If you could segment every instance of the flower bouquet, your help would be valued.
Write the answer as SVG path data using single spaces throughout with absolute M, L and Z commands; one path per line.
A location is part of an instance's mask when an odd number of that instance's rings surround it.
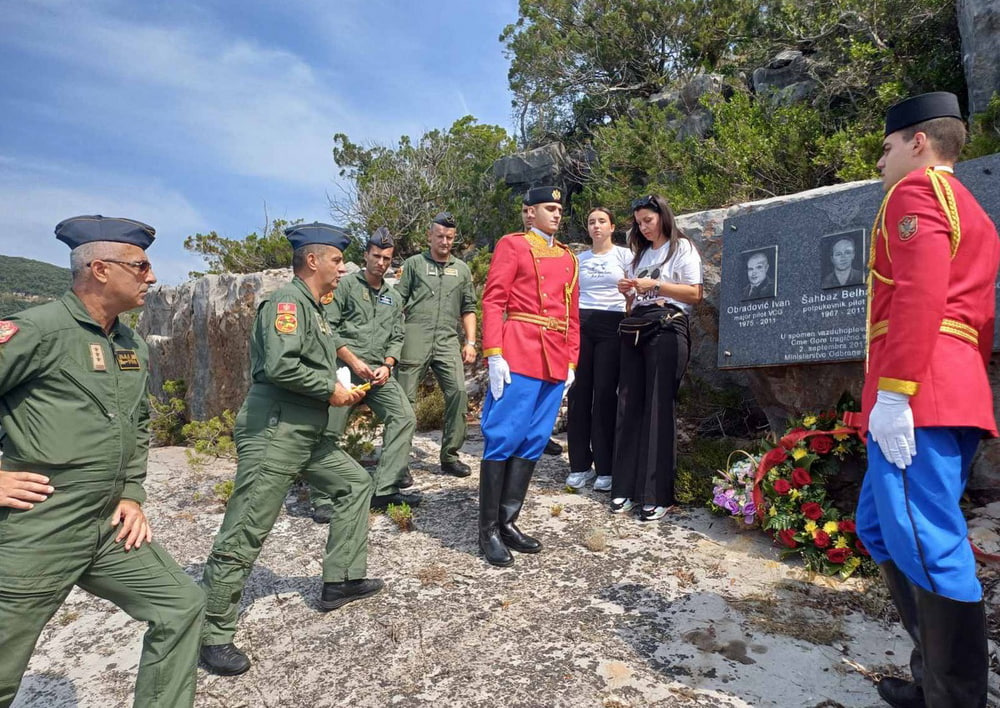
M 754 482 L 759 459 L 742 450 L 737 450 L 728 457 L 726 470 L 719 470 L 713 480 L 713 496 L 709 504 L 710 509 L 717 513 L 729 515 L 747 529 L 756 526 L 757 506 L 753 498 Z M 743 457 L 733 462 L 733 455 L 742 455 Z
M 759 482 L 754 494 L 762 513 L 762 526 L 785 548 L 783 556 L 801 554 L 807 568 L 828 575 L 838 575 L 845 580 L 864 565 L 863 574 L 875 571 L 867 551 L 858 537 L 852 515 L 842 513 L 827 497 L 826 479 L 836 472 L 841 460 L 864 453 L 864 445 L 850 429 L 832 412 L 820 415 L 808 415 L 796 421 L 771 449 L 764 453 L 758 471 Z

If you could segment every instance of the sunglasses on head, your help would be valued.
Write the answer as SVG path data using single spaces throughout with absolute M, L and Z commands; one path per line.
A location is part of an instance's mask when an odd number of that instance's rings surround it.
M 89 262 L 84 265 L 89 268 L 92 263 L 99 260 L 99 261 L 107 263 L 115 263 L 137 269 L 139 274 L 143 274 L 148 273 L 151 268 L 151 263 L 149 260 L 131 261 L 112 259 L 95 259 L 95 261 Z
M 653 195 L 648 195 L 634 200 L 631 204 L 631 211 L 635 212 L 640 209 L 647 208 L 651 209 L 659 213 L 660 212 L 660 208 L 656 200 Z

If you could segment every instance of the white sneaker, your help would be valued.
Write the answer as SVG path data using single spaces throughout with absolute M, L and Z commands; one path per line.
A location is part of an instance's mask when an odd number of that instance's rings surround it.
M 593 486 L 593 491 L 610 491 L 612 487 L 612 475 L 605 475 L 603 476 L 597 476 Z
M 569 475 L 566 480 L 566 485 L 573 489 L 582 489 L 588 482 L 596 477 L 596 474 L 591 469 L 583 472 L 574 472 Z
M 661 506 L 643 506 L 639 515 L 640 521 L 655 521 L 663 518 L 667 511 L 667 507 Z
M 611 500 L 610 508 L 611 512 L 618 514 L 627 512 L 634 508 L 635 504 L 632 500 L 624 498 L 616 498 Z

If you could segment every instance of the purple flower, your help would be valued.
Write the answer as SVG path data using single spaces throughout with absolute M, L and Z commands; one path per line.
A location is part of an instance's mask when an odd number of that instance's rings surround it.
M 757 511 L 755 503 L 752 501 L 748 501 L 745 505 L 743 509 L 743 514 L 749 518 L 754 516 Z

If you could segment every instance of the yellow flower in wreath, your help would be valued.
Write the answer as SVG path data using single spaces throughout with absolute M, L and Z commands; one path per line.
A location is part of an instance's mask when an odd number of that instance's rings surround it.
M 838 523 L 834 521 L 829 521 L 824 524 L 823 529 L 827 534 L 833 534 L 837 532 L 839 528 Z
M 806 416 L 803 420 L 803 425 L 810 428 L 816 425 L 817 421 L 817 416 L 809 415 L 811 416 Z
M 849 545 L 847 538 L 842 535 L 836 537 L 834 545 L 835 548 L 847 548 Z
M 793 501 L 798 500 L 802 495 L 801 491 L 797 489 L 792 489 L 789 493 L 789 498 Z
M 792 452 L 792 456 L 795 461 L 799 460 L 808 455 L 808 451 L 801 447 L 796 447 Z
M 773 507 L 770 507 L 768 512 L 769 516 L 773 517 L 777 515 L 777 511 L 776 507 L 772 506 Z
M 816 522 L 811 520 L 804 525 L 804 530 L 812 536 L 818 529 Z

